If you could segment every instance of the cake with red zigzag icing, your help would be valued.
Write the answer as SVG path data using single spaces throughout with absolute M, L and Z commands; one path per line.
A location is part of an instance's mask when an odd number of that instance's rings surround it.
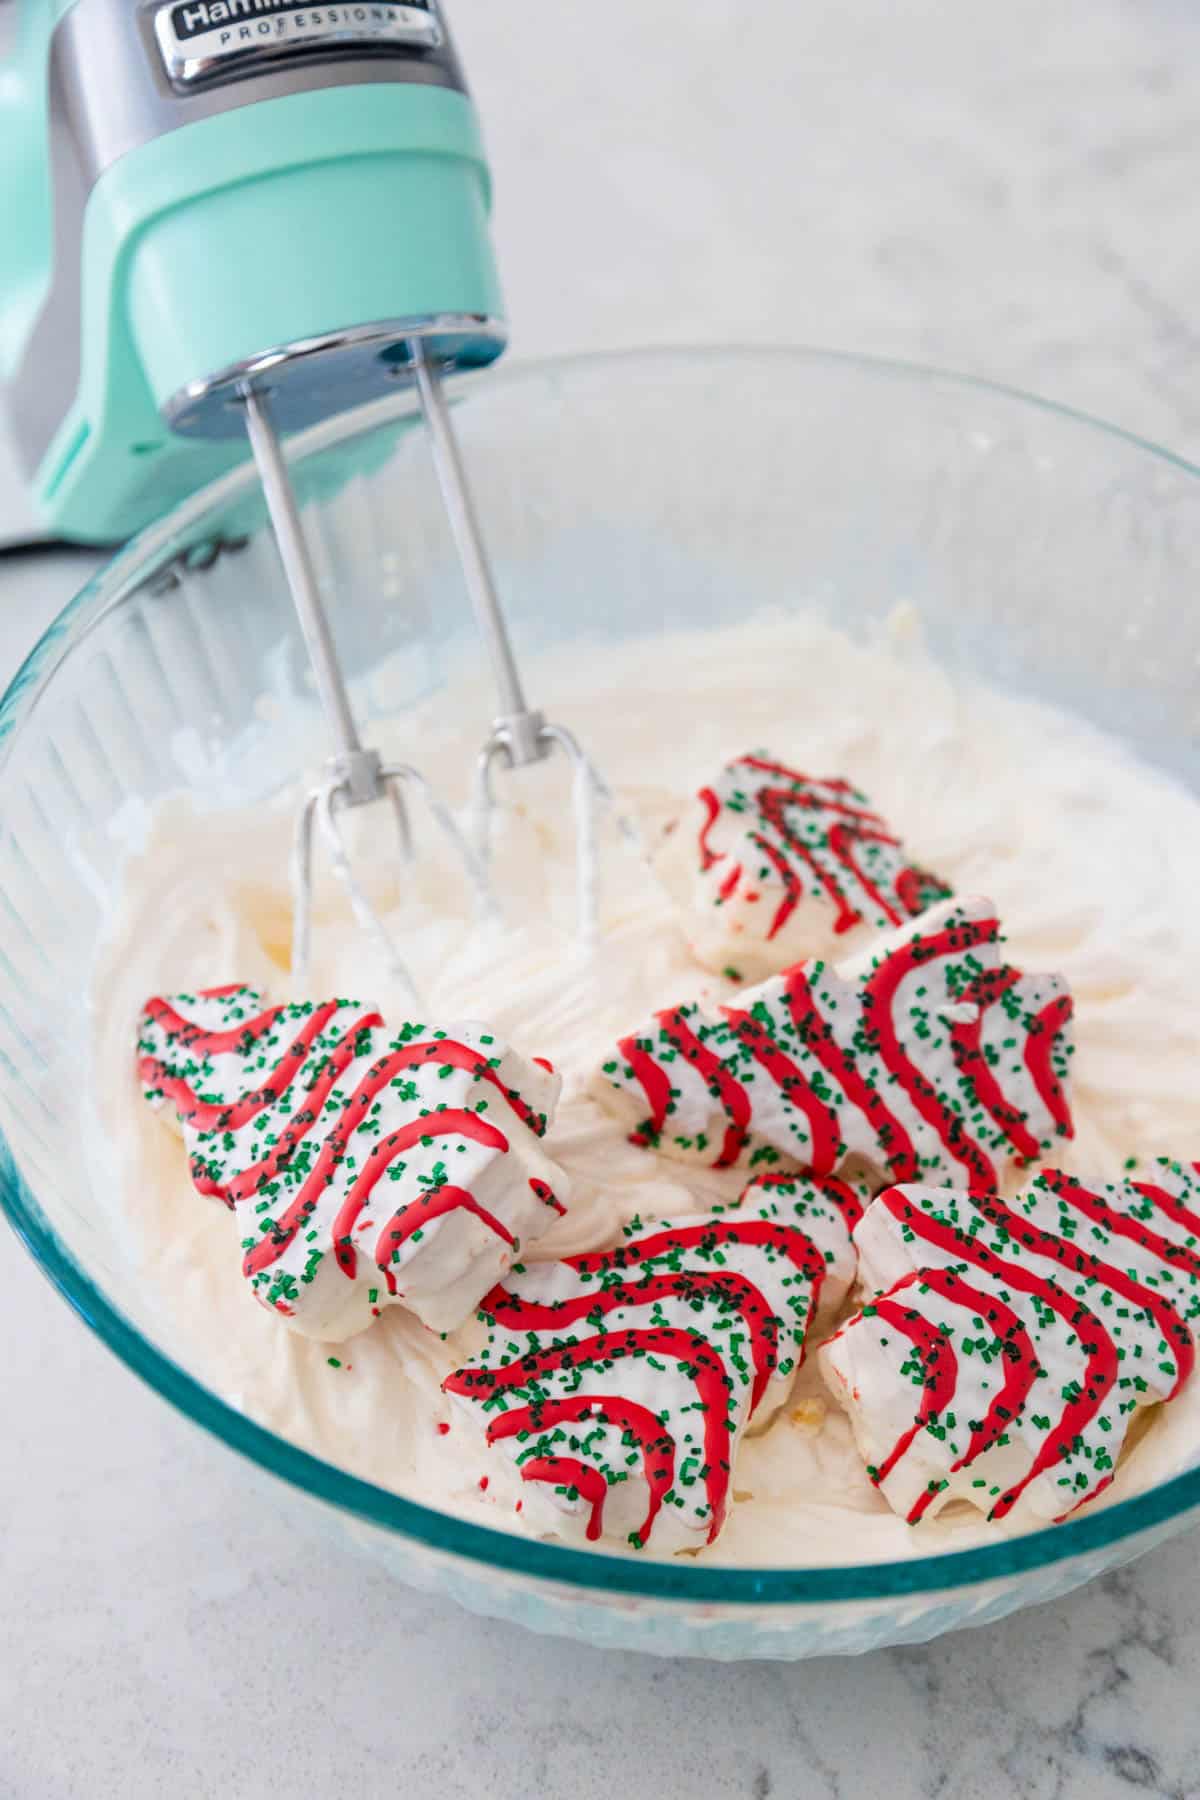
M 444 1386 L 520 1476 L 528 1524 L 579 1541 L 609 1540 L 659 1550 L 695 1549 L 717 1539 L 729 1511 L 737 1447 L 749 1425 L 764 1425 L 786 1398 L 810 1338 L 830 1322 L 849 1290 L 856 1269 L 850 1231 L 861 1217 L 868 1192 L 862 1182 L 816 1182 L 770 1175 L 750 1183 L 737 1206 L 696 1218 L 631 1225 L 618 1248 L 517 1270 L 482 1303 L 490 1335 L 477 1365 L 452 1374 Z
M 445 1030 L 413 1022 L 389 1029 L 378 1012 L 346 999 L 272 1006 L 252 987 L 233 986 L 148 1001 L 138 1029 L 138 1073 L 146 1099 L 174 1114 L 182 1128 L 196 1189 L 226 1204 L 236 1216 L 244 1276 L 256 1297 L 304 1334 L 336 1341 L 366 1328 L 387 1304 L 402 1304 L 439 1332 L 459 1326 L 520 1252 L 551 1226 L 568 1199 L 565 1176 L 539 1145 L 560 1095 L 560 1079 L 549 1066 L 527 1060 L 484 1027 L 472 1024 Z
M 898 927 L 950 892 L 948 884 L 913 863 L 893 830 L 859 790 L 843 779 L 812 779 L 761 751 L 743 755 L 726 764 L 710 785 L 702 787 L 667 837 L 656 859 L 656 872 L 680 907 L 689 944 L 700 962 L 715 971 L 734 967 L 741 979 L 755 979 L 783 969 L 805 957 L 847 954 L 879 932 Z
M 1022 973 L 1003 962 L 997 909 L 985 898 L 947 900 L 877 946 L 871 956 L 837 970 L 819 961 L 803 963 L 709 1011 L 693 1003 L 666 1009 L 621 1041 L 596 1078 L 596 1095 L 627 1124 L 632 1140 L 679 1159 L 713 1165 L 788 1166 L 820 1176 L 834 1172 L 849 1155 L 858 1156 L 888 1181 L 930 1180 L 993 1188 L 1007 1167 L 1032 1161 L 1073 1131 L 1066 1090 L 1071 1050 L 1071 992 L 1059 976 Z
M 847 1410 L 870 1477 L 895 1511 L 915 1525 L 955 1499 L 968 1501 L 993 1520 L 1032 1524 L 1062 1519 L 1109 1486 L 1137 1411 L 1174 1398 L 1192 1372 L 1200 1320 L 1200 1177 L 1195 1166 L 1162 1161 L 1150 1181 L 1082 1182 L 1049 1169 L 1014 1200 L 921 1187 L 890 1188 L 871 1205 L 854 1232 L 863 1286 L 875 1295 L 819 1353 L 824 1379 Z

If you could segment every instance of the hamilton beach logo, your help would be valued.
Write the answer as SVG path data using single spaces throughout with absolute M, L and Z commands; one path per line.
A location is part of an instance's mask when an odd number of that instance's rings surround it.
M 365 3 L 312 4 L 310 0 L 186 0 L 170 9 L 170 23 L 175 41 L 181 45 L 212 33 L 222 48 L 246 45 L 272 37 L 301 37 L 310 32 L 321 36 L 332 30 L 360 30 L 364 35 L 409 32 L 428 41 L 437 39 L 435 0 L 369 0 Z

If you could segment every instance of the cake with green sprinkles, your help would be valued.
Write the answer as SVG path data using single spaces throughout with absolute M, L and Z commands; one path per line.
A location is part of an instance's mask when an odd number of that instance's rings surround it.
M 662 1010 L 619 1042 L 597 1073 L 593 1091 L 625 1125 L 633 1142 L 684 1162 L 833 1174 L 851 1155 L 867 1163 L 883 1182 L 927 1180 L 990 1190 L 1011 1167 L 1027 1166 L 1073 1132 L 1068 1096 L 1073 1007 L 1069 987 L 1059 975 L 1021 973 L 1002 959 L 1000 922 L 992 901 L 973 897 L 944 901 L 852 963 L 836 969 L 820 961 L 803 962 L 709 1010 L 693 1002 Z
M 750 1182 L 737 1205 L 678 1220 L 632 1221 L 617 1248 L 517 1269 L 482 1302 L 489 1338 L 477 1364 L 449 1376 L 444 1388 L 479 1428 L 484 1442 L 506 1458 L 520 1480 L 526 1525 L 575 1541 L 600 1541 L 670 1552 L 704 1547 L 717 1539 L 730 1510 L 738 1445 L 750 1425 L 764 1426 L 787 1398 L 809 1342 L 826 1329 L 848 1294 L 857 1266 L 851 1236 L 869 1194 L 864 1183 L 764 1176 Z
M 1200 1178 L 1196 1167 L 1162 1159 L 1148 1181 L 1085 1182 L 1048 1168 L 1015 1199 L 914 1186 L 889 1188 L 869 1207 L 855 1231 L 862 1284 L 872 1297 L 818 1353 L 822 1375 L 847 1412 L 870 1478 L 894 1511 L 915 1527 L 954 1501 L 967 1501 L 990 1519 L 1028 1526 L 1063 1520 L 1110 1486 L 1131 1426 L 1141 1409 L 1173 1400 L 1192 1374 L 1200 1319 Z
M 541 1146 L 562 1086 L 550 1065 L 528 1060 L 485 1026 L 386 1025 L 380 1013 L 349 999 L 270 1005 L 260 991 L 238 984 L 148 1000 L 138 1026 L 137 1071 L 145 1099 L 181 1126 L 195 1188 L 232 1210 L 243 1278 L 261 1303 L 305 1335 L 337 1342 L 368 1327 L 387 1305 L 403 1305 L 436 1332 L 457 1328 L 527 1245 L 541 1237 L 566 1207 L 567 1179 Z
M 858 789 L 844 779 L 807 777 L 761 749 L 728 761 L 711 783 L 700 788 L 665 840 L 656 860 L 657 874 L 678 904 L 688 941 L 699 962 L 717 972 L 734 965 L 747 980 L 777 972 L 806 957 L 846 954 L 878 933 L 899 926 L 951 892 L 947 883 L 912 861 L 895 832 Z

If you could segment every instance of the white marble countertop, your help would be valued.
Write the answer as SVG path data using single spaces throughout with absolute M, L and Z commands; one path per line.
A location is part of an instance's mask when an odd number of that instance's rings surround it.
M 618 1779 L 628 1800 L 689 1796 L 1087 1800 L 1200 1795 L 1200 1540 L 1186 1537 L 1064 1602 L 974 1633 L 850 1662 L 724 1667 L 615 1657 L 476 1620 L 390 1585 L 368 1566 L 272 1535 L 235 1461 L 140 1387 L 68 1313 L 8 1234 L 0 1232 L 0 1430 L 0 1797 L 4 1800 L 431 1794 L 592 1799 Z M 487 124 L 499 190 L 498 233 L 520 353 L 672 340 L 802 340 L 894 353 L 1014 381 L 1200 455 L 1200 12 L 1187 0 L 830 1 L 734 7 L 726 0 L 564 0 L 536 9 L 460 0 L 452 7 Z M 76 580 L 77 564 L 5 570 L 0 588 L 0 672 L 5 674 Z M 0 456 L 0 533 L 20 530 L 21 497 Z

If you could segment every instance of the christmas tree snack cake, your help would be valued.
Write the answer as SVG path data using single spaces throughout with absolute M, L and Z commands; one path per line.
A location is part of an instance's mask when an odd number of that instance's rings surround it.
M 1192 1374 L 1200 1319 L 1200 1181 L 1196 1167 L 1162 1160 L 1149 1181 L 1083 1182 L 1048 1169 L 1013 1200 L 920 1186 L 892 1187 L 872 1203 L 854 1232 L 863 1287 L 874 1295 L 819 1352 L 823 1378 L 847 1411 L 870 1477 L 895 1512 L 915 1526 L 955 1500 L 969 1502 L 992 1520 L 1031 1525 L 1063 1520 L 1111 1484 L 1131 1425 L 1140 1409 L 1173 1400 Z
M 540 1146 L 562 1086 L 550 1065 L 528 1060 L 483 1025 L 437 1028 L 413 1022 L 390 1028 L 377 1011 L 346 999 L 270 1006 L 256 989 L 236 985 L 148 1001 L 138 1026 L 137 1071 L 145 1098 L 182 1127 L 194 1186 L 233 1211 L 244 1277 L 258 1299 L 304 1335 L 338 1341 L 366 1328 L 387 1304 L 401 1304 L 437 1332 L 457 1328 L 527 1245 L 543 1234 L 565 1208 L 566 1177 Z
M 733 759 L 697 794 L 665 839 L 654 866 L 678 905 L 690 947 L 701 964 L 717 972 L 733 966 L 742 979 L 759 979 L 807 957 L 847 954 L 881 931 L 897 927 L 949 893 L 948 884 L 913 863 L 896 833 L 849 781 L 808 777 L 759 750 Z
M 787 1397 L 807 1346 L 825 1331 L 850 1290 L 856 1262 L 851 1236 L 869 1194 L 864 1183 L 764 1175 L 750 1183 L 736 1206 L 674 1221 L 632 1222 L 618 1248 L 515 1269 L 482 1303 L 489 1338 L 477 1364 L 449 1376 L 444 1389 L 518 1475 L 526 1527 L 580 1542 L 606 1541 L 663 1552 L 700 1548 L 715 1541 L 730 1511 L 738 1446 L 748 1428 L 764 1426 Z
M 804 962 L 710 1010 L 693 1003 L 662 1010 L 616 1045 L 595 1078 L 596 1096 L 624 1123 L 633 1141 L 676 1159 L 720 1166 L 791 1167 L 823 1178 L 853 1155 L 875 1170 L 880 1182 L 929 1181 L 980 1189 L 995 1188 L 1006 1169 L 1033 1161 L 1073 1131 L 1066 1084 L 1072 1052 L 1072 1001 L 1066 982 L 1056 975 L 1024 974 L 1004 962 L 996 907 L 986 898 L 954 898 L 932 908 L 850 965 Z

